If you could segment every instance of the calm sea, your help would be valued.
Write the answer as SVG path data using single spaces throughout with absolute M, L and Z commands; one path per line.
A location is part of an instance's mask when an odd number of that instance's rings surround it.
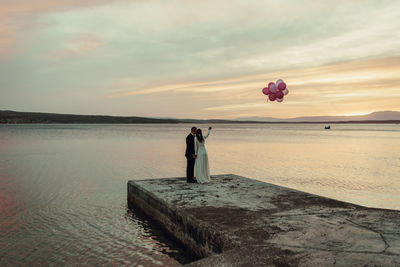
M 144 217 L 128 210 L 126 200 L 126 184 L 129 179 L 138 179 L 185 176 L 185 138 L 191 125 L 182 124 L 132 125 L 74 125 L 0 125 L 0 266 L 35 265 L 111 265 L 174 266 L 183 261 L 183 249 L 168 240 L 157 227 Z M 400 209 L 400 124 L 331 124 L 332 130 L 324 130 L 324 124 L 265 124 L 215 124 L 206 145 L 212 174 L 232 173 L 341 200 L 372 207 Z M 205 129 L 209 125 L 196 125 Z

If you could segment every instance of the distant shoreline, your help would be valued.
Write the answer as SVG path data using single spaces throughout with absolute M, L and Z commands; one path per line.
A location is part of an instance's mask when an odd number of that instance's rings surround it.
M 258 121 L 246 120 L 242 121 L 238 120 L 228 120 L 210 119 L 206 120 L 190 119 L 174 119 L 152 118 L 132 116 L 127 117 L 123 116 L 91 115 L 59 114 L 55 113 L 23 112 L 11 111 L 5 110 L 7 111 L 0 111 L 0 124 L 170 124 L 193 123 L 221 123 L 226 124 L 230 123 L 239 124 L 322 124 L 320 123 L 329 124 L 399 124 L 400 120 L 360 120 L 338 121 L 270 121 Z

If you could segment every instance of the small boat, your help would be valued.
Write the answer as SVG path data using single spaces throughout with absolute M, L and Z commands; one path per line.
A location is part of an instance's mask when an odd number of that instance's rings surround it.
M 331 128 L 329 124 L 328 126 L 325 126 L 325 129 L 330 129 Z

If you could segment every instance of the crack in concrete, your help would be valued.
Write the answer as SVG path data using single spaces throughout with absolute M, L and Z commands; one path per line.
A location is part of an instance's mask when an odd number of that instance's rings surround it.
M 391 246 L 390 245 L 384 237 L 382 233 L 379 233 L 381 237 L 385 244 L 385 248 L 383 252 L 386 253 L 387 253 L 387 249 Z
M 383 253 L 387 253 L 387 249 L 391 246 L 390 245 L 385 238 L 382 233 L 376 230 L 374 230 L 367 226 L 365 226 L 361 224 L 355 222 L 351 220 L 346 218 L 346 222 L 347 221 L 355 225 L 365 229 L 373 232 L 379 235 L 384 243 L 385 244 L 385 248 L 380 252 Z M 395 255 L 397 255 L 396 253 Z
M 322 212 L 309 213 L 293 214 L 271 214 L 270 217 L 292 217 L 301 216 L 318 215 L 331 215 L 333 214 L 345 212 L 352 211 L 352 209 L 347 209 L 349 210 L 330 211 Z
M 383 254 L 396 256 L 400 255 L 400 254 L 394 253 L 389 253 L 381 251 L 381 252 L 374 251 L 352 250 L 347 250 L 331 249 L 316 247 L 301 246 L 291 245 L 276 243 L 269 243 L 271 244 L 278 245 L 278 244 L 282 246 L 282 247 L 295 248 L 303 250 L 305 249 L 309 249 L 321 251 L 334 252 L 356 253 L 365 254 L 374 254 L 379 255 Z M 269 247 L 269 245 L 252 245 L 255 247 Z

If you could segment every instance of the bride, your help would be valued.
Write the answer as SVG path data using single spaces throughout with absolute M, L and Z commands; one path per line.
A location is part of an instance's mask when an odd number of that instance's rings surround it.
M 207 152 L 205 146 L 205 139 L 209 136 L 211 128 L 213 127 L 209 127 L 207 135 L 203 137 L 201 129 L 197 129 L 196 133 L 195 144 L 195 155 L 196 159 L 195 164 L 196 177 L 197 183 L 209 183 L 210 181 L 210 173 Z

